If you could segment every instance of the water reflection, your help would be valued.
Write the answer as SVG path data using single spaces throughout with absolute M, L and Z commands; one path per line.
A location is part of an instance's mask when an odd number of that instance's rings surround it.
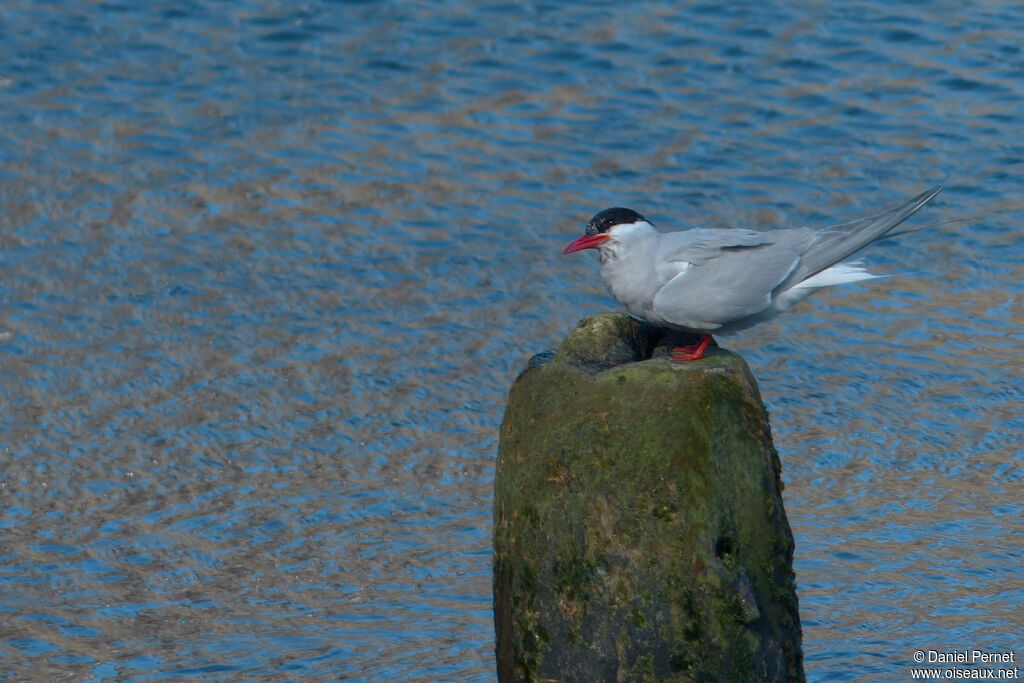
M 493 676 L 490 601 L 490 496 L 497 428 L 509 383 L 533 353 L 555 345 L 582 315 L 612 307 L 589 260 L 561 260 L 559 247 L 600 207 L 632 205 L 660 225 L 805 225 L 858 216 L 941 181 L 949 186 L 924 221 L 982 214 L 982 219 L 911 234 L 866 254 L 890 279 L 819 296 L 786 319 L 724 342 L 750 359 L 772 414 L 794 533 L 808 672 L 812 680 L 887 680 L 904 675 L 914 648 L 1019 646 L 1022 435 L 1019 347 L 1022 294 L 1018 231 L 1023 12 L 993 4 L 945 21 L 925 7 L 747 7 L 432 5 L 375 3 L 44 6 L 22 0 L 6 7 L 2 30 L 10 58 L 0 72 L 0 444 L 2 657 L 14 678 L 184 676 L 490 680 Z

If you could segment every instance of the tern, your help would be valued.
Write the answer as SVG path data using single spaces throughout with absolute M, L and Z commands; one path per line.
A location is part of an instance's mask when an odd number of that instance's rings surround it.
M 701 334 L 699 343 L 673 349 L 673 361 L 690 361 L 702 358 L 713 334 L 728 335 L 773 318 L 821 288 L 880 277 L 867 271 L 862 265 L 843 261 L 873 242 L 913 230 L 893 230 L 932 199 L 943 189 L 939 185 L 899 205 L 863 219 L 816 229 L 806 227 L 766 231 L 698 228 L 663 233 L 636 211 L 619 207 L 599 211 L 587 224 L 584 235 L 564 247 L 563 255 L 591 248 L 600 252 L 600 276 L 613 297 L 634 317 L 659 326 Z

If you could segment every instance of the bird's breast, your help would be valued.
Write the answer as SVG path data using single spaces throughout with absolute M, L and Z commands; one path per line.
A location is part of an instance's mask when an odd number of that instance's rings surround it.
M 616 258 L 603 260 L 601 271 L 601 276 L 612 297 L 632 315 L 656 324 L 665 324 L 653 309 L 653 300 L 658 291 L 670 280 L 685 269 L 686 264 L 658 264 L 652 253 L 632 255 L 620 255 Z

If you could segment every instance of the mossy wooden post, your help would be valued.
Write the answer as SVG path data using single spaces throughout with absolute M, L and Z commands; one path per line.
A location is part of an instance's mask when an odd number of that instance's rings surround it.
M 552 358 L 532 363 L 513 385 L 501 430 L 494 505 L 494 598 L 499 681 L 803 681 L 801 634 L 792 564 L 793 540 L 782 504 L 780 466 L 755 380 L 741 357 L 713 347 L 702 361 L 673 363 L 665 357 L 675 339 L 661 346 L 660 331 L 623 315 L 603 314 L 584 319 Z

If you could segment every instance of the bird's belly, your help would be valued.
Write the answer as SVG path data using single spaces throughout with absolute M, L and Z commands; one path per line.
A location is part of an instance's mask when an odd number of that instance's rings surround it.
M 651 259 L 618 259 L 603 263 L 602 277 L 610 294 L 632 316 L 657 325 L 668 324 L 654 309 L 654 300 L 655 296 L 664 283 L 674 275 L 660 272 L 657 264 Z
M 631 283 L 620 283 L 614 287 L 609 284 L 608 289 L 613 298 L 632 316 L 652 323 L 662 325 L 665 321 L 653 310 L 653 302 L 655 291 L 641 286 L 627 286 Z

